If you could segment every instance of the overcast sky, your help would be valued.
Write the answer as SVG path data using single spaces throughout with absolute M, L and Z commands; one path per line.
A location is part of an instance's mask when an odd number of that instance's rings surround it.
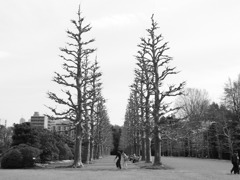
M 140 37 L 146 36 L 145 29 L 151 26 L 150 16 L 154 13 L 155 19 L 159 24 L 160 28 L 158 32 L 164 36 L 164 41 L 168 41 L 170 49 L 167 54 L 173 57 L 172 66 L 176 66 L 181 73 L 174 77 L 174 82 L 187 81 L 187 87 L 205 89 L 213 101 L 218 102 L 223 94 L 224 85 L 229 78 L 235 80 L 240 72 L 240 10 L 240 0 L 234 0 L 119 0 L 37 0 L 8 0 L 0 2 L 0 113 L 1 125 L 6 119 L 8 126 L 19 122 L 20 118 L 29 119 L 36 110 L 42 114 L 50 112 L 44 105 L 50 104 L 46 92 L 60 89 L 51 81 L 55 72 L 60 69 L 62 61 L 59 57 L 60 53 L 59 48 L 64 47 L 67 40 L 66 30 L 72 28 L 71 19 L 75 19 L 79 3 L 86 21 L 92 25 L 92 29 L 89 35 L 97 41 L 92 45 L 97 48 L 97 55 L 103 75 L 102 79 L 103 85 L 103 94 L 107 101 L 108 113 L 112 124 L 123 125 L 126 106 L 130 91 L 129 86 L 133 81 L 133 71 L 136 62 L 134 57 L 137 51 L 137 45 L 140 41 Z

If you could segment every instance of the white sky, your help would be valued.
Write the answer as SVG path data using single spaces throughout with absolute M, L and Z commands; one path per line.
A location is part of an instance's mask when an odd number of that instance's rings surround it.
M 150 27 L 150 17 L 153 12 L 160 27 L 159 31 L 169 43 L 170 50 L 167 54 L 173 57 L 172 65 L 182 72 L 174 77 L 174 81 L 179 82 L 183 80 L 187 81 L 187 87 L 206 89 L 213 101 L 219 102 L 223 92 L 224 85 L 229 78 L 236 79 L 240 71 L 240 64 L 239 60 L 240 54 L 240 0 L 234 0 L 118 0 L 84 0 L 80 1 L 74 0 L 20 0 L 7 0 L 0 3 L 0 112 L 1 125 L 7 119 L 9 125 L 19 122 L 21 116 L 27 120 L 38 110 L 41 114 L 50 112 L 45 106 L 52 102 L 47 99 L 46 91 L 58 90 L 58 86 L 51 81 L 55 71 L 60 69 L 62 62 L 58 55 L 61 54 L 58 47 L 64 47 L 67 40 L 65 30 L 72 28 L 70 20 L 75 19 L 79 3 L 81 3 L 81 7 L 86 23 L 91 23 L 93 28 L 90 33 L 91 37 L 96 39 L 94 46 L 98 49 L 97 54 L 103 74 L 102 80 L 103 84 L 103 94 L 106 99 L 109 116 L 112 124 L 123 125 L 126 106 L 130 91 L 129 86 L 133 81 L 133 71 L 136 62 L 134 58 L 140 38 L 146 35 L 145 29 Z

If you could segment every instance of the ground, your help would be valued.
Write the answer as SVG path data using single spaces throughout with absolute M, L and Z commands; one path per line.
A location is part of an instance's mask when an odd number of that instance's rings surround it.
M 142 162 L 132 164 L 134 163 L 128 162 L 128 169 L 118 170 L 115 166 L 114 160 L 115 156 L 108 156 L 101 159 L 97 160 L 92 164 L 86 165 L 82 168 L 66 168 L 72 162 L 67 162 L 52 164 L 44 168 L 28 169 L 18 169 L 10 170 L 0 169 L 0 180 L 67 180 L 109 180 L 118 180 L 127 179 L 134 180 L 134 179 L 141 180 L 153 180 L 157 179 L 166 180 L 216 180 L 230 179 L 232 180 L 236 179 L 240 180 L 240 175 L 229 174 L 232 167 L 230 161 L 222 160 L 214 160 L 204 159 L 188 158 L 166 157 L 162 157 L 162 162 L 166 168 L 161 170 L 157 169 L 147 169 L 142 167 L 147 165 Z

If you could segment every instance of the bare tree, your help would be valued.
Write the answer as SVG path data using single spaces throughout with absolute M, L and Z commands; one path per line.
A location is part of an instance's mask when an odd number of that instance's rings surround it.
M 180 118 L 184 119 L 184 127 L 182 127 L 186 129 L 186 136 L 188 140 L 188 156 L 192 156 L 191 146 L 191 142 L 194 140 L 198 148 L 196 148 L 197 151 L 201 151 L 201 149 L 203 154 L 203 141 L 201 141 L 201 139 L 203 140 L 204 126 L 206 123 L 207 118 L 206 116 L 209 104 L 209 100 L 207 92 L 204 90 L 195 89 L 191 88 L 189 88 L 185 90 L 185 94 L 181 96 L 177 99 L 176 105 L 179 107 L 183 107 L 179 110 L 178 114 Z
M 151 82 L 152 78 L 151 68 L 150 63 L 149 61 L 145 61 L 146 52 L 145 47 L 141 47 L 141 45 L 139 45 L 140 49 L 137 54 L 137 57 L 136 55 L 138 69 L 135 70 L 135 75 L 139 82 L 139 87 L 135 89 L 138 90 L 140 95 L 140 99 L 141 115 L 140 115 L 142 123 L 142 128 L 143 133 L 142 138 L 144 143 L 142 145 L 142 149 L 143 153 L 145 149 L 146 152 L 144 153 L 146 157 L 142 159 L 146 161 L 147 163 L 151 162 L 151 135 L 152 131 L 150 115 L 150 106 L 151 108 L 150 101 L 151 95 L 153 95 L 153 86 Z
M 90 90 L 91 88 L 90 94 L 89 111 L 90 111 L 89 115 L 90 119 L 88 133 L 91 136 L 88 136 L 88 140 L 91 141 L 87 144 L 89 144 L 89 153 L 90 153 L 89 157 L 89 161 L 92 161 L 93 159 L 93 150 L 94 144 L 93 146 L 94 140 L 94 130 L 96 122 L 97 116 L 97 102 L 102 98 L 101 93 L 101 87 L 102 83 L 100 82 L 100 78 L 102 74 L 99 71 L 99 66 L 96 58 L 91 74 L 92 78 L 92 80 L 90 83 Z
M 139 153 L 138 149 L 140 144 L 139 144 L 138 140 L 139 138 L 138 134 L 139 130 L 139 115 L 137 111 L 138 111 L 136 98 L 136 94 L 133 93 L 135 92 L 131 92 L 130 95 L 128 102 L 127 109 L 126 108 L 125 120 L 122 135 L 120 141 L 120 147 L 124 148 L 127 153 L 132 154 L 137 154 Z
M 152 76 L 151 82 L 153 86 L 153 91 L 154 95 L 153 102 L 153 114 L 152 112 L 154 122 L 153 137 L 154 141 L 155 151 L 154 165 L 161 165 L 161 128 L 160 121 L 161 117 L 169 113 L 174 112 L 177 108 L 171 108 L 170 105 L 172 103 L 167 103 L 166 100 L 169 97 L 177 96 L 182 94 L 182 89 L 186 83 L 184 81 L 178 85 L 171 85 L 167 86 L 165 81 L 168 76 L 177 74 L 176 68 L 174 66 L 173 68 L 169 66 L 169 62 L 173 59 L 167 55 L 166 56 L 166 52 L 169 48 L 167 47 L 168 43 L 167 42 L 163 42 L 163 38 L 162 34 L 157 34 L 158 25 L 156 21 L 155 22 L 154 17 L 152 14 L 151 21 L 152 21 L 150 29 L 147 29 L 148 37 L 146 38 L 141 38 L 141 44 L 138 46 L 145 50 L 146 55 L 144 56 L 145 61 L 150 63 Z
M 66 119 L 70 120 L 75 128 L 76 135 L 75 140 L 75 149 L 73 167 L 82 167 L 82 143 L 85 131 L 85 125 L 87 120 L 83 113 L 86 113 L 86 108 L 84 111 L 84 103 L 86 103 L 86 87 L 89 82 L 92 78 L 88 73 L 88 66 L 84 60 L 84 58 L 88 58 L 95 50 L 94 48 L 89 48 L 89 44 L 93 43 L 95 39 L 84 40 L 85 34 L 89 32 L 91 28 L 90 24 L 86 25 L 83 24 L 84 20 L 79 7 L 77 15 L 78 20 L 70 20 L 74 26 L 75 30 L 74 31 L 66 30 L 67 34 L 70 40 L 71 41 L 67 43 L 67 47 L 59 49 L 64 55 L 59 56 L 64 60 L 63 67 L 65 74 L 61 74 L 56 72 L 53 81 L 65 88 L 60 96 L 52 92 L 48 92 L 49 98 L 59 105 L 61 105 L 61 109 L 57 108 L 49 107 L 49 109 L 55 114 L 49 117 L 55 119 Z
M 109 137 L 113 137 L 111 135 L 111 126 L 110 124 L 109 119 L 105 105 L 105 99 L 101 97 L 99 98 L 98 99 L 97 106 L 96 119 L 93 137 L 94 137 L 94 152 L 93 157 L 97 159 L 98 159 L 106 154 L 105 153 L 110 151 L 110 149 L 112 146 L 112 138 Z
M 235 113 L 238 120 L 240 123 L 240 73 L 236 81 L 232 81 L 230 78 L 228 81 L 225 85 L 224 92 L 224 102 L 223 102 L 229 109 Z

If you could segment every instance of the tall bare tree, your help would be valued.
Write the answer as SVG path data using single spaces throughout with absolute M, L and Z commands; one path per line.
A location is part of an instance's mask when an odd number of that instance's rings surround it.
M 140 49 L 136 55 L 137 63 L 138 68 L 135 71 L 135 75 L 138 80 L 140 85 L 137 89 L 139 91 L 140 97 L 141 110 L 141 114 L 143 133 L 143 143 L 145 140 L 145 145 L 144 143 L 142 144 L 143 148 L 141 148 L 146 150 L 145 155 L 146 156 L 144 160 L 148 163 L 151 162 L 151 135 L 152 131 L 150 113 L 150 106 L 151 108 L 150 99 L 152 94 L 153 96 L 153 91 L 152 78 L 151 67 L 150 62 L 145 60 L 146 52 L 145 47 L 141 47 L 141 45 L 139 45 Z
M 88 128 L 89 132 L 87 133 L 91 135 L 88 137 L 89 143 L 89 153 L 90 153 L 89 157 L 89 161 L 92 161 L 93 159 L 93 152 L 94 144 L 93 146 L 94 140 L 94 130 L 96 122 L 98 109 L 97 106 L 97 102 L 102 98 L 101 93 L 101 87 L 102 83 L 100 82 L 100 78 L 102 74 L 103 73 L 99 72 L 99 65 L 96 58 L 91 74 L 92 78 L 90 85 L 91 92 L 90 90 L 90 96 L 89 109 L 90 113 L 89 118 L 90 116 L 89 129 Z
M 166 102 L 166 99 L 169 97 L 177 96 L 182 94 L 182 90 L 186 82 L 183 82 L 178 85 L 171 85 L 167 86 L 165 80 L 170 75 L 175 75 L 178 73 L 175 67 L 170 67 L 169 64 L 172 58 L 165 53 L 169 49 L 167 42 L 163 42 L 163 38 L 162 34 L 157 34 L 158 26 L 157 22 L 154 20 L 154 16 L 152 14 L 151 21 L 151 28 L 147 29 L 148 37 L 146 38 L 141 38 L 141 44 L 138 46 L 145 50 L 146 54 L 144 58 L 146 62 L 150 62 L 152 76 L 151 83 L 152 81 L 154 95 L 153 102 L 154 100 L 153 109 L 153 113 L 152 113 L 154 121 L 153 138 L 154 138 L 155 152 L 154 165 L 161 165 L 161 128 L 160 121 L 161 117 L 176 110 L 177 108 L 171 108 L 169 103 Z
M 120 141 L 120 147 L 124 149 L 128 154 L 138 154 L 139 156 L 139 146 L 140 144 L 138 142 L 139 138 L 138 134 L 139 130 L 139 115 L 137 111 L 138 109 L 137 107 L 136 94 L 133 93 L 135 92 L 131 92 L 130 95 L 128 102 L 128 103 L 125 116 L 125 120 L 121 138 Z
M 81 167 L 83 166 L 81 154 L 82 154 L 82 144 L 83 138 L 85 131 L 86 115 L 84 119 L 84 106 L 83 106 L 86 101 L 86 96 L 85 91 L 86 85 L 93 78 L 87 74 L 87 68 L 85 63 L 84 58 L 88 58 L 95 50 L 94 48 L 90 48 L 89 46 L 95 39 L 85 40 L 86 33 L 88 33 L 91 29 L 90 24 L 84 26 L 84 18 L 83 18 L 79 7 L 77 14 L 77 20 L 71 20 L 71 22 L 74 26 L 74 31 L 67 30 L 66 32 L 70 40 L 65 48 L 59 48 L 64 55 L 59 56 L 64 60 L 63 67 L 65 74 L 61 74 L 56 72 L 53 81 L 60 85 L 65 89 L 61 91 L 63 94 L 58 95 L 52 92 L 48 92 L 49 98 L 64 107 L 58 108 L 49 107 L 53 114 L 50 118 L 55 119 L 66 119 L 70 120 L 75 128 L 76 135 L 75 140 L 75 149 L 73 167 Z

